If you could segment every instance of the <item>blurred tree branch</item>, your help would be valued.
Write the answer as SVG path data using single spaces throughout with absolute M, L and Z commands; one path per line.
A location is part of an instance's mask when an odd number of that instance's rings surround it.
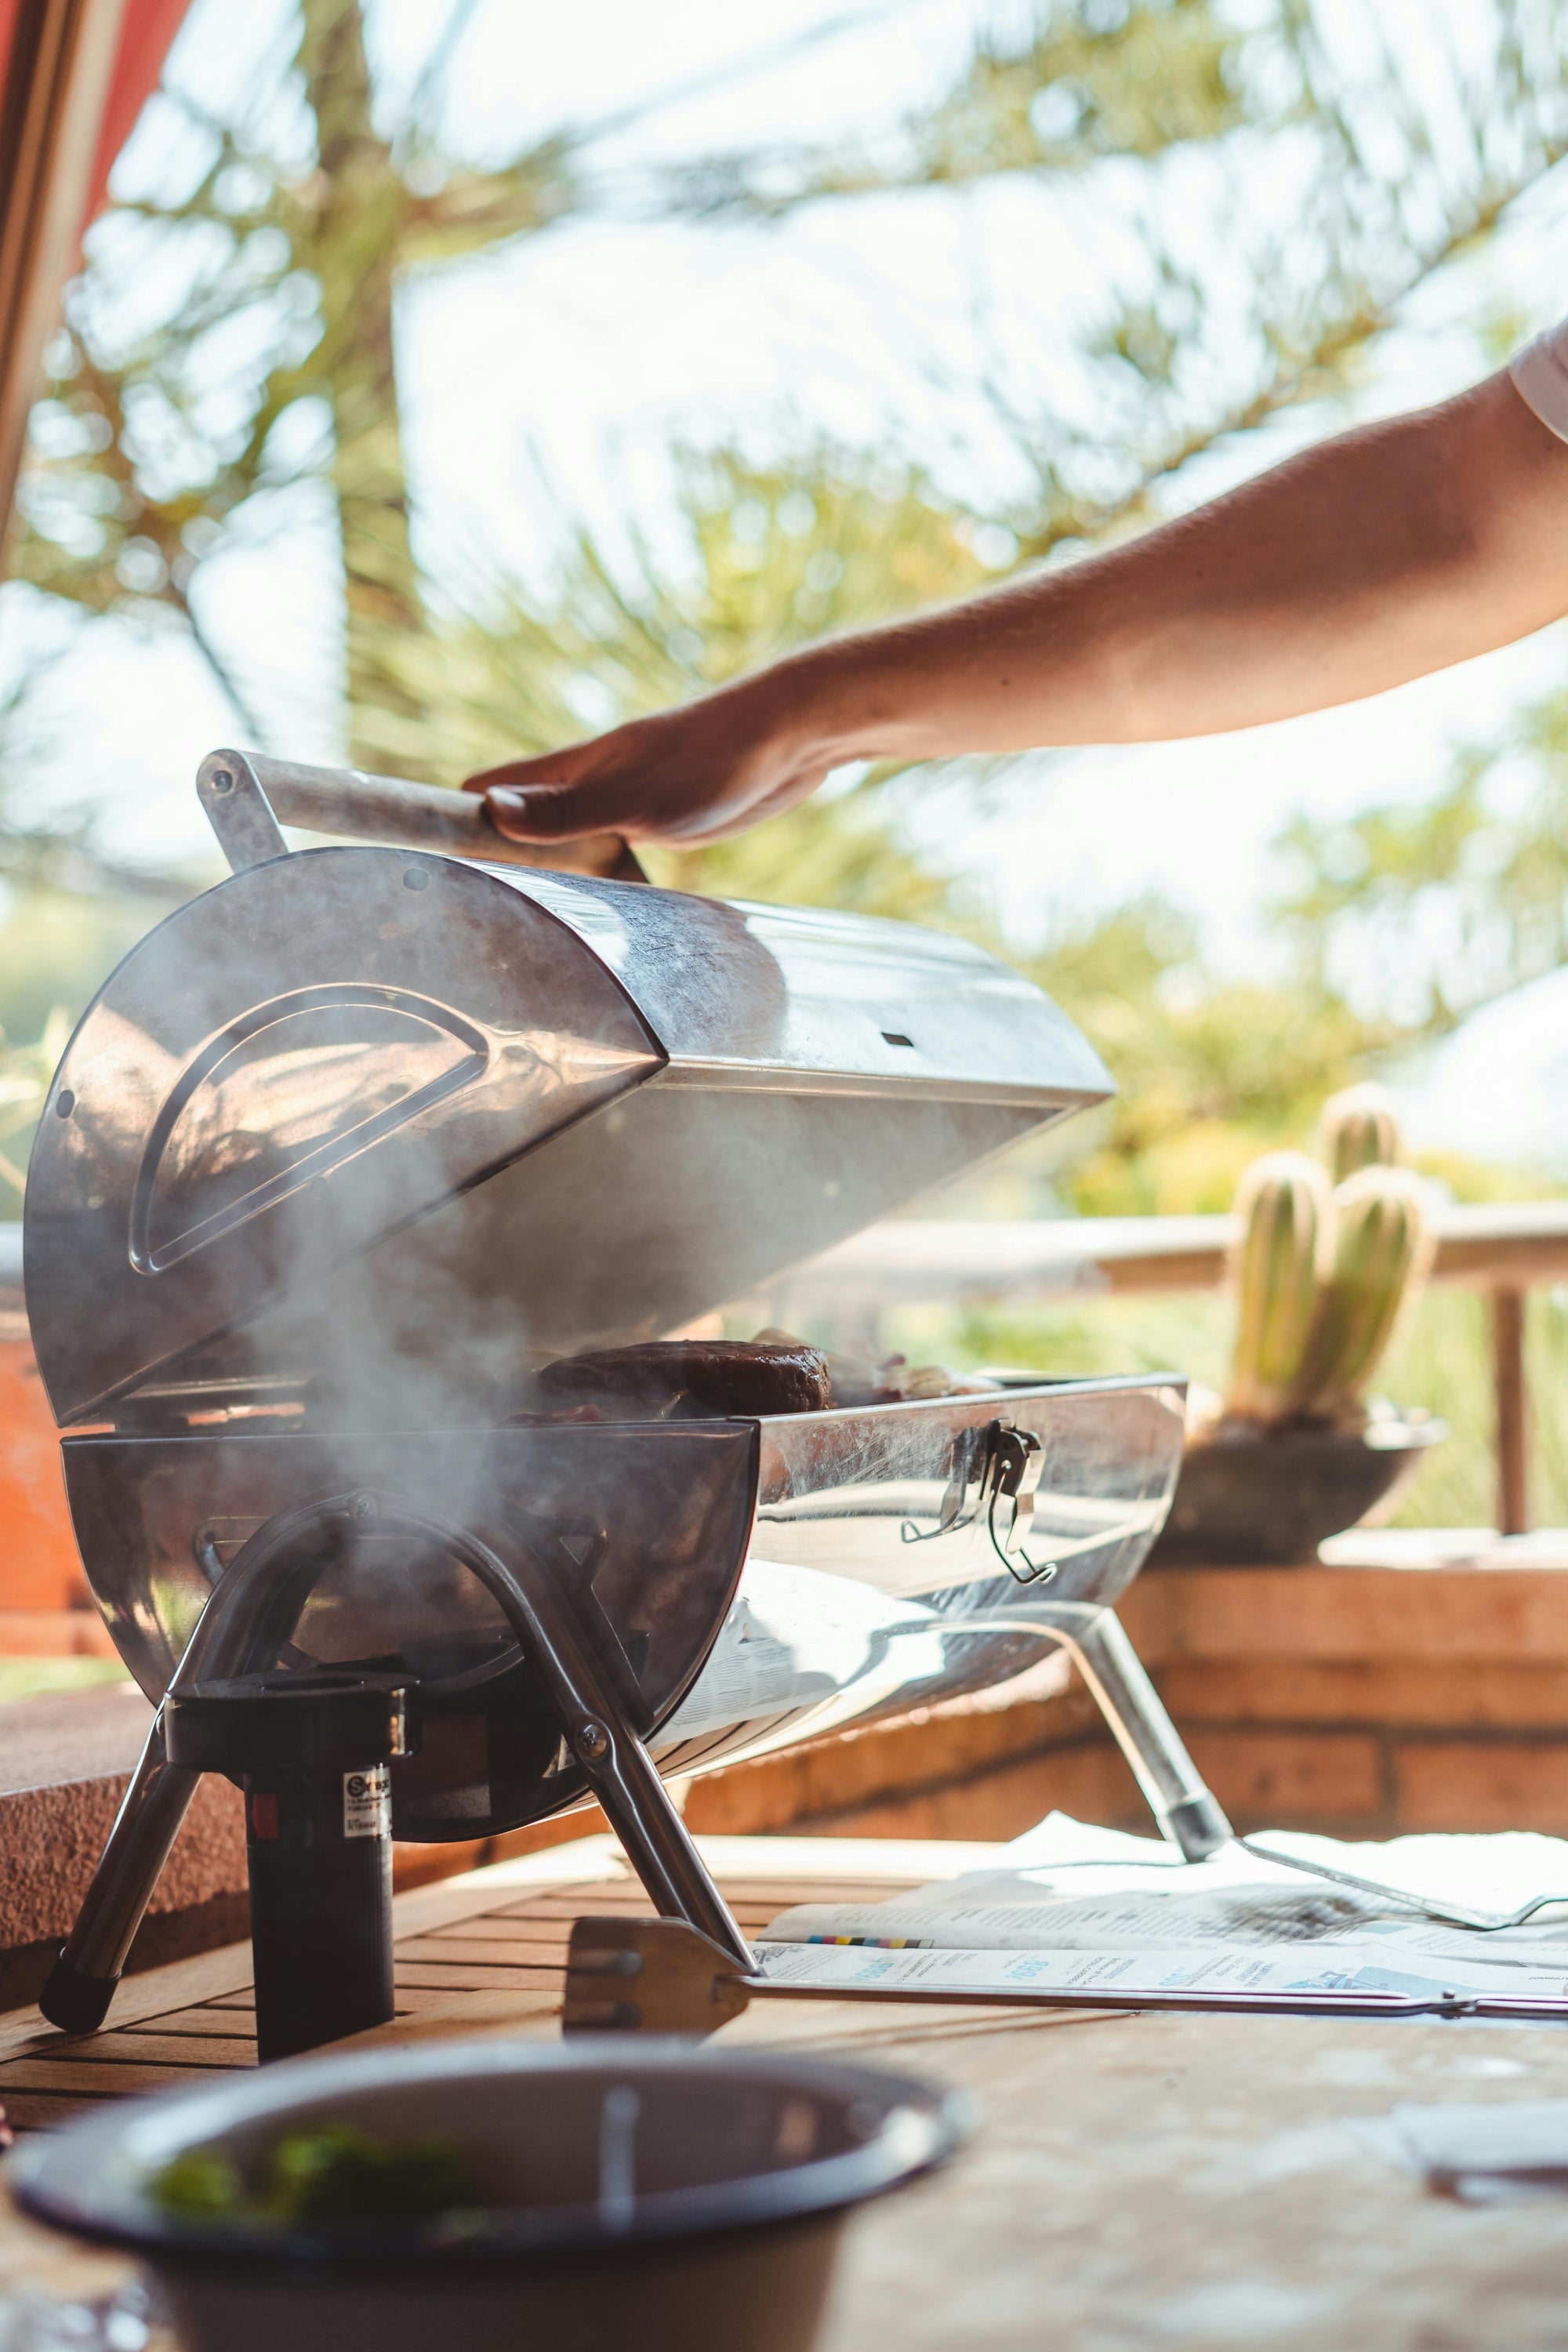
M 1439 1035 L 1479 1005 L 1568 963 L 1568 691 L 1560 690 L 1526 708 L 1498 741 L 1461 751 L 1447 779 L 1428 796 L 1375 806 L 1335 823 L 1298 821 L 1279 843 L 1289 877 L 1275 911 L 1294 942 L 1303 978 L 1321 989 L 1357 981 L 1364 993 L 1378 986 L 1412 1026 Z

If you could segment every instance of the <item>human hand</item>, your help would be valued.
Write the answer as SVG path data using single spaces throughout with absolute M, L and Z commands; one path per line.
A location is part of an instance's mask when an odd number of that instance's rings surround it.
M 695 847 L 739 832 L 788 807 L 815 790 L 839 757 L 827 743 L 812 743 L 778 716 L 778 700 L 766 673 L 682 708 L 630 722 L 606 734 L 546 755 L 508 762 L 469 778 L 464 789 L 483 793 L 498 832 L 518 842 L 548 844 L 613 832 L 629 840 Z

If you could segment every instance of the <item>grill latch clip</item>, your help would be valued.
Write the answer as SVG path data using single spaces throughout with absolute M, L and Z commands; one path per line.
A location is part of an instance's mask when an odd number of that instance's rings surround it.
M 1057 1562 L 1031 1557 L 1026 1540 L 1032 1530 L 1036 1496 L 1044 1465 L 1044 1452 L 1038 1435 L 997 1423 L 992 1428 L 986 1479 L 987 1523 L 994 1549 L 1016 1582 L 1026 1585 L 1045 1582 L 1057 1575 Z

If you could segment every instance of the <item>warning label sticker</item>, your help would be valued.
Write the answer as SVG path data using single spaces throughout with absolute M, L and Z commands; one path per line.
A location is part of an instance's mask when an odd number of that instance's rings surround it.
M 391 1798 L 389 1768 L 384 1763 L 361 1770 L 348 1772 L 343 1775 L 343 1833 L 345 1838 L 391 1836 Z

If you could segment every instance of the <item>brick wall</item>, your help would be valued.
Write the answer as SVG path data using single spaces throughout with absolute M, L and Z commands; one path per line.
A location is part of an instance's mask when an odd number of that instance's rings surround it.
M 0 1521 L 5 1535 L 0 1556 L 0 1612 L 22 1613 L 89 1609 L 91 1605 L 69 1518 L 60 1462 L 59 1439 L 20 1314 L 0 1307 Z M 25 1639 L 0 1650 L 0 1654 L 14 1654 L 34 1643 Z
M 1129 1594 L 1121 1617 L 1209 1784 L 1239 1828 L 1306 1827 L 1357 1838 L 1409 1831 L 1532 1828 L 1568 1835 L 1568 1573 L 1550 1569 L 1158 1570 Z M 687 1814 L 700 1831 L 795 1827 L 859 1835 L 992 1839 L 1015 1835 L 1053 1808 L 1133 1828 L 1149 1822 L 1132 1778 L 1085 1693 L 1062 1673 L 1058 1687 L 998 1708 L 994 1695 L 695 1782 Z

